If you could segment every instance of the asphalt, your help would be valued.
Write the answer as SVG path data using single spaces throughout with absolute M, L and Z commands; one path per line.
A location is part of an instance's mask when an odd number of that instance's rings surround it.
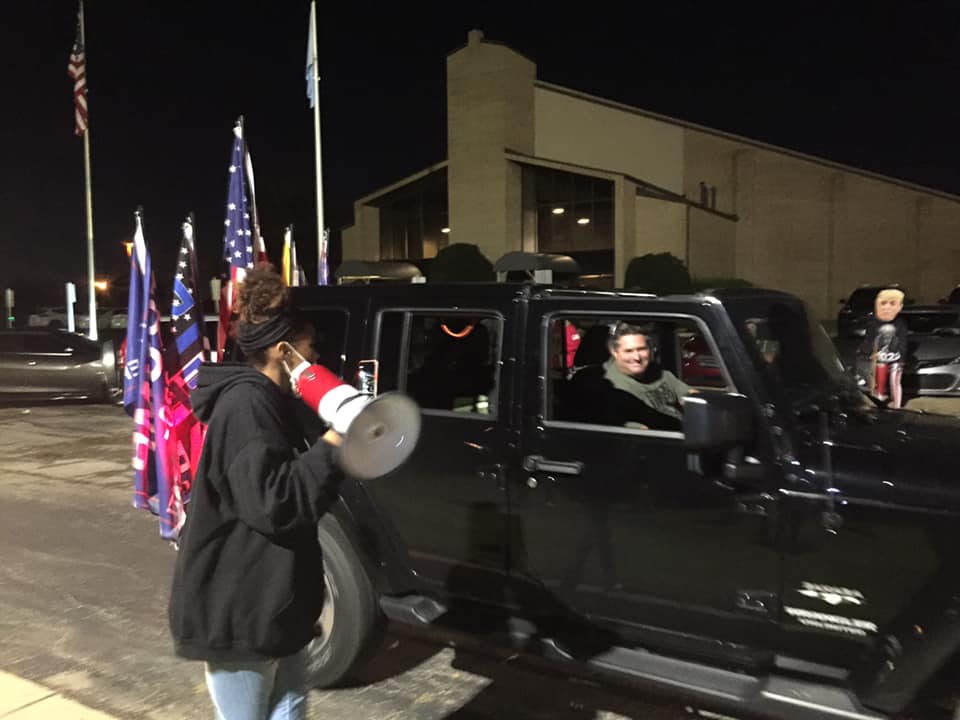
M 58 407 L 0 408 L 0 719 L 207 720 L 213 715 L 200 664 L 174 657 L 166 622 L 166 605 L 175 551 L 160 538 L 156 518 L 131 506 L 131 421 L 115 406 L 78 405 Z M 484 651 L 469 642 L 392 627 L 380 651 L 351 688 L 311 692 L 308 719 L 348 718 L 352 720 L 500 720 L 616 720 L 620 719 L 671 720 L 690 717 L 682 703 L 629 688 L 614 688 L 550 669 L 507 652 Z

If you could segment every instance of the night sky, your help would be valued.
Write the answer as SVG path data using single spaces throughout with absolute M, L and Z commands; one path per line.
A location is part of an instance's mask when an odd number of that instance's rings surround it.
M 445 56 L 464 44 L 468 29 L 481 28 L 488 39 L 507 44 L 536 62 L 540 79 L 664 114 L 960 195 L 960 5 L 952 2 L 742 4 L 672 0 L 646 3 L 461 4 L 322 3 L 318 8 L 326 221 L 336 230 L 352 221 L 352 200 L 445 157 Z M 134 208 L 143 205 L 147 240 L 161 287 L 172 272 L 183 216 L 195 211 L 202 276 L 218 272 L 233 122 L 242 113 L 256 172 L 257 198 L 268 252 L 278 258 L 283 227 L 293 221 L 304 266 L 311 277 L 316 266 L 312 115 L 306 102 L 304 77 L 308 0 L 165 2 L 88 0 L 86 20 L 97 276 L 124 276 L 127 265 L 121 242 L 132 235 Z M 0 46 L 6 59 L 0 106 L 0 229 L 6 256 L 0 266 L 0 286 L 17 289 L 19 316 L 65 279 L 85 280 L 82 141 L 74 135 L 71 84 L 65 70 L 75 31 L 76 3 L 69 0 L 4 0 L 0 5 Z

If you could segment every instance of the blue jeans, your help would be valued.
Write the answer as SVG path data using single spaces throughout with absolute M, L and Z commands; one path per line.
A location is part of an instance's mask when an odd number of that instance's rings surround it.
M 306 653 L 305 649 L 294 655 L 274 660 L 260 661 L 205 663 L 205 671 L 207 687 L 215 708 L 217 720 L 305 720 L 307 704 Z

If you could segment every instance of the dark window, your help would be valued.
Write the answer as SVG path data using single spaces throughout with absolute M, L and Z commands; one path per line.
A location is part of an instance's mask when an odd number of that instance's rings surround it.
M 438 251 L 450 244 L 450 230 L 448 223 L 447 177 L 446 170 L 442 169 L 379 198 L 375 203 L 380 209 L 380 260 L 421 259 L 434 257 Z
M 84 344 L 84 339 L 79 337 L 75 339 L 62 338 L 54 335 L 30 334 L 22 337 L 22 347 L 24 352 L 42 354 L 67 354 L 75 351 L 81 348 Z
M 524 178 L 524 221 L 523 238 L 536 237 L 536 251 L 565 254 L 610 249 L 614 247 L 614 226 L 613 181 L 544 168 L 527 166 L 523 168 Z
M 381 313 L 377 357 L 379 364 L 379 390 L 383 392 L 395 389 L 403 390 L 412 396 L 422 408 L 492 416 L 495 411 L 501 329 L 502 323 L 498 317 L 469 314 L 444 314 L 394 311 Z
M 941 311 L 934 311 L 926 313 L 906 312 L 901 313 L 900 317 L 904 319 L 910 333 L 926 334 L 931 333 L 939 329 L 957 327 L 960 316 L 957 312 Z
M 343 378 L 349 313 L 342 309 L 310 310 L 310 316 L 317 333 L 314 345 L 317 355 L 317 362 Z

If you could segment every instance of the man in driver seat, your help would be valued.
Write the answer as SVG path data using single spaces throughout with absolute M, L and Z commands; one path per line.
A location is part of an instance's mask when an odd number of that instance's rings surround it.
M 662 368 L 654 358 L 653 335 L 650 330 L 624 322 L 616 322 L 611 328 L 607 341 L 610 358 L 601 365 L 585 368 L 575 374 L 572 381 L 578 406 L 577 419 L 586 422 L 648 429 L 677 431 L 682 429 L 681 399 L 692 390 L 671 372 Z

